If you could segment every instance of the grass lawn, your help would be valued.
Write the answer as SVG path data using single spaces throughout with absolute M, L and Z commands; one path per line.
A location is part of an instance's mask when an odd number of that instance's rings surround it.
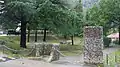
M 115 67 L 116 64 L 120 64 L 120 50 L 117 51 L 112 53 L 108 55 L 108 65 L 111 67 Z M 107 65 L 107 58 L 104 58 L 104 64 Z
M 19 40 L 20 42 L 20 37 L 18 36 L 0 36 L 0 41 L 4 42 L 6 44 L 2 44 L 8 46 L 10 48 L 18 50 L 20 49 Z
M 116 56 L 116 62 L 119 63 L 120 63 L 120 50 L 119 50 L 114 53 Z
M 79 37 L 75 37 L 74 40 L 75 45 L 74 43 L 74 45 L 68 44 L 61 44 L 60 46 L 60 50 L 63 54 L 67 56 L 80 55 L 82 53 L 83 49 L 83 39 Z M 0 39 L 0 41 L 4 41 L 6 46 L 8 46 L 8 47 L 13 49 L 20 50 L 21 48 L 20 47 L 20 43 L 19 45 L 20 41 L 20 36 L 1 36 Z M 48 42 L 51 43 L 59 43 L 62 39 L 61 38 L 59 39 L 51 38 L 53 39 L 49 38 L 47 39 L 49 39 Z M 63 38 L 63 40 L 64 40 L 64 39 Z M 9 54 L 9 51 L 8 52 Z
M 74 45 L 68 44 L 61 44 L 60 47 L 60 51 L 67 56 L 79 55 L 83 53 L 83 43 L 84 43 L 82 38 L 76 37 L 74 39 Z

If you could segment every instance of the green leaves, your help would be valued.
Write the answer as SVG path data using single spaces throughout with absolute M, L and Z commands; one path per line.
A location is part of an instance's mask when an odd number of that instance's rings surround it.
M 95 22 L 95 24 L 99 25 L 103 25 L 107 22 L 111 22 L 118 21 L 119 23 L 120 20 L 118 20 L 120 17 L 120 9 L 119 11 L 120 7 L 120 1 L 118 0 L 101 0 L 98 6 L 95 6 L 87 12 L 88 15 L 87 16 L 88 20 Z
M 105 27 L 104 28 L 104 32 L 108 32 L 109 30 L 109 29 L 113 28 L 117 28 L 120 29 L 118 28 L 120 24 L 119 21 L 120 23 L 120 18 L 119 20 L 120 16 L 120 0 L 101 0 L 98 5 L 96 5 L 92 8 L 87 11 L 87 15 L 86 16 L 88 24 L 93 25 L 97 25 Z
M 11 20 L 16 23 L 16 22 L 19 23 L 22 21 L 24 21 L 30 25 L 33 25 L 31 26 L 32 30 L 34 28 L 35 30 L 35 28 L 39 29 L 43 29 L 45 28 L 53 31 L 57 33 L 67 34 L 68 35 L 72 35 L 77 32 L 80 28 L 82 24 L 82 15 L 79 11 L 75 10 L 79 8 L 72 9 L 74 10 L 70 9 L 64 7 L 64 3 L 60 2 L 56 0 L 11 0 L 6 3 L 6 6 L 5 11 L 7 12 L 3 13 L 6 15 L 4 17 Z
M 24 17 L 25 21 L 29 21 L 32 14 L 34 14 L 34 8 L 35 8 L 33 4 L 34 3 L 26 2 L 17 1 L 13 1 L 9 3 L 8 3 L 6 7 L 7 11 L 6 13 L 9 17 L 10 14 L 10 17 L 16 18 L 17 20 L 21 20 L 22 17 L 23 19 Z

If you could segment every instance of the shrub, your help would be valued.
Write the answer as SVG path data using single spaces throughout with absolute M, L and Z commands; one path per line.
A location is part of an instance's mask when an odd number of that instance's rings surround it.
M 116 44 L 120 45 L 119 42 L 119 40 L 112 41 L 114 42 L 112 43 Z
M 109 47 L 109 46 L 111 42 L 111 38 L 105 37 L 103 39 L 104 43 L 104 47 Z

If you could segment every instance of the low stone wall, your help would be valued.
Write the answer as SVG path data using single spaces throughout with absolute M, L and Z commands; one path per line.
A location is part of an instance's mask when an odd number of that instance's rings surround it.
M 31 47 L 31 49 L 34 49 L 34 52 L 33 50 L 32 55 L 38 57 L 48 55 L 49 57 L 50 58 L 46 61 L 51 62 L 52 61 L 59 60 L 60 54 L 59 52 L 58 52 L 60 48 L 58 43 L 54 43 L 50 44 L 51 43 L 33 43 Z

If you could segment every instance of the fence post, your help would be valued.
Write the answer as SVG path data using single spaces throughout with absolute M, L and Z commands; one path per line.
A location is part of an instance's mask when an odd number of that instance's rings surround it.
M 2 46 L 3 54 L 5 53 L 4 50 L 4 46 Z
M 106 54 L 106 62 L 108 66 L 109 63 L 108 60 L 109 62 L 108 58 L 108 54 Z
M 117 55 L 115 53 L 115 63 L 117 63 Z

